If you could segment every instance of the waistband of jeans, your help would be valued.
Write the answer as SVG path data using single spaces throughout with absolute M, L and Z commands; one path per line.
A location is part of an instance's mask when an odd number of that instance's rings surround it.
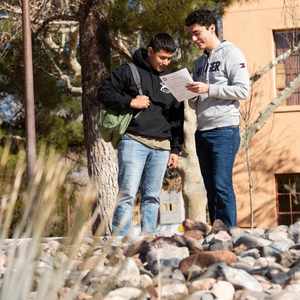
M 197 131 L 202 132 L 208 131 L 212 131 L 226 129 L 234 129 L 239 128 L 239 125 L 229 125 L 231 126 L 218 127 L 210 129 L 205 130 L 201 130 L 197 129 Z

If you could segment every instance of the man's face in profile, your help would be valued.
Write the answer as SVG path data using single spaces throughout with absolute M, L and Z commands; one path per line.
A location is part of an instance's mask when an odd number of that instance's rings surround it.
M 167 69 L 167 68 L 171 62 L 172 59 L 174 55 L 174 53 L 171 53 L 165 50 L 160 50 L 156 52 L 155 52 L 153 48 L 149 47 L 148 50 L 148 55 L 149 61 L 151 65 L 153 68 L 154 69 L 159 72 L 162 72 Z

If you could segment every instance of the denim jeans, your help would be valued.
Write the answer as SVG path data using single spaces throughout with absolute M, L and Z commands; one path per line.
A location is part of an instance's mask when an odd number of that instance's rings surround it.
M 159 197 L 166 168 L 169 157 L 169 151 L 165 150 L 159 150 L 150 148 L 137 141 L 136 141 L 125 135 L 120 142 L 118 149 L 118 155 L 119 171 L 118 178 L 119 190 L 117 204 L 114 212 L 112 228 L 115 235 L 127 235 L 130 229 L 134 204 L 139 187 L 141 195 L 141 231 L 151 233 L 155 232 L 157 226 L 158 212 L 160 204 Z
M 200 168 L 207 194 L 208 206 L 210 220 L 212 224 L 217 219 L 221 219 L 229 228 L 236 226 L 237 221 L 236 210 L 236 201 L 233 188 L 232 177 L 233 166 L 236 154 L 238 150 L 240 142 L 240 135 L 238 127 L 230 126 L 204 131 L 196 131 L 195 135 L 196 149 L 199 162 Z

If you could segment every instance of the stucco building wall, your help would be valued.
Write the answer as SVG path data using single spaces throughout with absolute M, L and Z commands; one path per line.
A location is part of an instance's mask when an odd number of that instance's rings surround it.
M 300 173 L 300 104 L 291 106 L 280 106 L 268 120 L 264 127 L 256 134 L 251 143 L 250 152 L 254 190 L 254 225 L 259 226 L 272 226 L 277 224 L 276 201 L 276 189 L 275 174 L 288 173 Z M 248 62 L 248 66 L 251 73 L 270 62 L 275 56 L 275 47 L 273 35 L 273 30 L 278 30 L 300 27 L 300 0 L 291 1 L 275 0 L 254 0 L 249 3 L 235 4 L 228 9 L 223 19 L 223 29 L 224 39 L 234 42 L 245 54 Z M 236 162 L 234 172 L 234 183 L 237 197 L 239 226 L 250 226 L 249 183 L 246 164 L 245 151 L 240 150 Z M 251 121 L 255 120 L 259 114 L 277 94 L 276 87 L 276 77 L 275 68 L 265 75 L 253 88 Z M 284 1 L 290 6 L 284 7 Z

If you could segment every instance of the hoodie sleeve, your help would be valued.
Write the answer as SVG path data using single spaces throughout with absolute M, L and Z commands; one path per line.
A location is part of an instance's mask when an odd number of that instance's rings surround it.
M 242 52 L 237 48 L 232 48 L 226 53 L 225 66 L 225 71 L 229 81 L 225 84 L 209 84 L 209 97 L 220 98 L 218 99 L 239 100 L 245 99 L 249 96 L 250 88 L 250 83 L 246 60 Z
M 130 109 L 130 100 L 135 97 L 131 95 L 135 93 L 135 89 L 133 85 L 133 80 L 128 64 L 124 64 L 112 71 L 110 77 L 104 80 L 101 86 L 98 91 L 98 101 L 102 103 L 107 107 L 112 109 L 118 112 L 127 111 Z
M 175 103 L 172 107 L 170 111 L 170 115 L 171 135 L 171 153 L 179 154 L 181 152 L 184 139 L 183 127 L 184 121 L 184 103 L 182 102 L 178 102 L 175 99 Z

